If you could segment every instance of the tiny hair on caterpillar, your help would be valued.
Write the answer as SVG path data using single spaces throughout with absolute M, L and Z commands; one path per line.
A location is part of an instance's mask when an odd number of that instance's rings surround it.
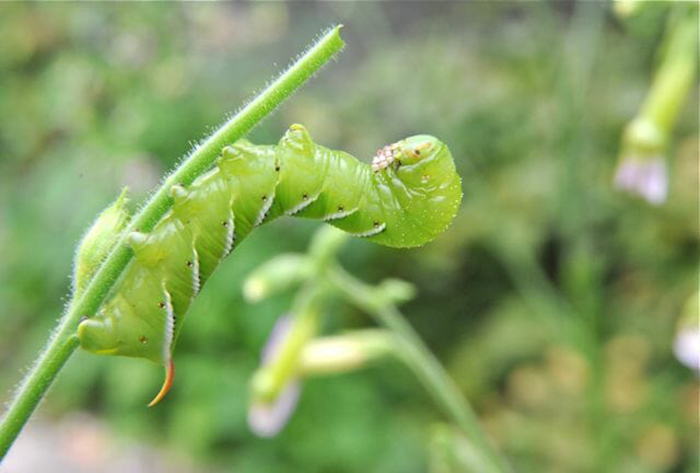
M 381 148 L 370 164 L 363 163 L 347 153 L 329 149 L 315 143 L 303 125 L 294 124 L 276 145 L 256 145 L 244 139 L 224 147 L 216 165 L 186 188 L 179 185 L 171 186 L 173 205 L 149 233 L 131 232 L 125 239 L 135 254 L 98 312 L 80 323 L 78 332 L 81 348 L 94 353 L 144 358 L 165 366 L 166 375 L 163 386 L 149 406 L 160 402 L 172 384 L 174 373 L 173 350 L 189 306 L 219 264 L 254 228 L 282 216 L 292 216 L 322 220 L 350 234 L 392 247 L 415 247 L 429 242 L 448 227 L 455 216 L 462 198 L 461 182 L 448 147 L 436 138 L 428 135 L 416 135 Z

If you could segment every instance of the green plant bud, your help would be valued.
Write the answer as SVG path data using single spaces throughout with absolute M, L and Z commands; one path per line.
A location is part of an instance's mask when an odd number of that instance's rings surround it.
M 268 403 L 275 400 L 289 383 L 295 383 L 298 376 L 299 358 L 306 344 L 315 337 L 318 328 L 322 299 L 322 291 L 317 287 L 307 287 L 298 294 L 289 315 L 284 315 L 279 318 L 268 339 L 263 349 L 261 359 L 261 366 L 255 373 L 251 381 L 251 392 L 253 402 L 264 402 Z
M 320 229 L 315 234 L 310 246 L 310 252 L 316 260 L 317 264 L 322 265 L 326 264 L 332 259 L 339 249 L 349 238 L 348 234 L 335 228 L 326 226 Z
M 396 342 L 394 336 L 389 331 L 381 329 L 369 329 L 350 332 L 342 335 L 315 338 L 306 344 L 301 354 L 299 362 L 299 373 L 303 376 L 322 375 L 352 371 L 362 368 L 372 361 L 390 354 L 396 349 Z
M 243 290 L 244 297 L 250 302 L 256 302 L 294 287 L 301 283 L 311 275 L 312 271 L 312 265 L 307 256 L 300 254 L 291 254 L 282 254 L 264 263 L 251 273 L 244 283 Z
M 253 376 L 251 382 L 252 398 L 268 402 L 275 399 L 283 390 L 287 384 L 291 383 L 297 378 L 299 358 L 304 347 L 315 335 L 317 328 L 317 314 L 314 310 L 307 313 L 283 317 L 278 322 L 263 350 L 262 365 Z
M 99 267 L 118 240 L 130 218 L 126 208 L 128 189 L 124 188 L 117 200 L 103 211 L 84 235 L 78 247 L 74 261 L 73 282 L 73 288 L 74 296 L 78 297 L 87 286 Z
M 643 7 L 642 1 L 638 0 L 614 0 L 613 6 L 613 10 L 616 15 L 620 18 L 628 18 L 633 16 L 639 13 L 640 7 Z
M 651 156 L 663 153 L 668 140 L 668 135 L 655 123 L 646 117 L 637 117 L 629 123 L 625 129 L 623 137 L 623 154 L 633 154 L 642 157 Z
M 416 294 L 416 289 L 413 284 L 403 280 L 395 279 L 385 279 L 379 283 L 376 290 L 378 291 L 381 297 L 395 304 L 400 304 L 408 301 L 414 298 Z
M 250 383 L 250 395 L 248 414 L 248 423 L 252 431 L 262 437 L 272 437 L 281 430 L 295 410 L 301 390 L 298 367 L 300 354 L 306 344 L 316 334 L 317 318 L 313 298 L 301 297 L 306 309 L 291 315 L 282 315 L 277 321 L 262 351 L 261 367 L 254 373 Z

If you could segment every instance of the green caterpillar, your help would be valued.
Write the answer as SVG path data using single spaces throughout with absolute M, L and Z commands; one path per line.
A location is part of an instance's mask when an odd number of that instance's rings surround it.
M 411 137 L 380 149 L 371 165 L 363 164 L 347 153 L 331 150 L 314 143 L 304 126 L 294 124 L 276 146 L 254 145 L 245 139 L 223 149 L 218 165 L 186 188 L 176 185 L 171 188 L 174 206 L 148 234 L 133 232 L 126 237 L 135 254 L 99 312 L 79 325 L 78 334 L 82 348 L 95 353 L 145 358 L 166 366 L 166 379 L 161 390 L 149 406 L 159 402 L 171 386 L 174 374 L 173 348 L 190 304 L 221 261 L 257 226 L 284 215 L 320 219 L 351 234 L 394 247 L 409 247 L 425 244 L 446 228 L 454 218 L 462 197 L 461 182 L 448 147 L 432 136 L 420 135 Z

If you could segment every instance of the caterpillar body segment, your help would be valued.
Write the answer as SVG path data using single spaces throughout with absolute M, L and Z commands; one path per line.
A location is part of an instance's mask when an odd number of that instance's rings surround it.
M 134 232 L 126 237 L 135 254 L 99 312 L 80 324 L 78 331 L 82 348 L 96 353 L 146 358 L 166 367 L 166 381 L 151 405 L 162 399 L 171 384 L 174 373 L 172 353 L 186 313 L 195 297 L 221 261 L 257 226 L 283 216 L 295 216 L 322 220 L 354 235 L 396 248 L 423 245 L 444 230 L 454 218 L 461 199 L 461 182 L 447 146 L 434 137 L 423 135 L 408 138 L 380 150 L 371 165 L 362 163 L 347 153 L 331 150 L 314 143 L 304 126 L 294 124 L 276 146 L 255 145 L 244 139 L 223 149 L 217 165 L 186 188 L 179 185 L 171 187 L 174 206 L 148 234 Z

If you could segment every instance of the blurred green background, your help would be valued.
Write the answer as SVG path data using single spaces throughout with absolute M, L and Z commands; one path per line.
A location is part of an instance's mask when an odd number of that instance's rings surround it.
M 369 160 L 378 147 L 414 133 L 431 133 L 449 143 L 464 181 L 464 204 L 454 226 L 434 243 L 416 250 L 401 252 L 354 240 L 341 255 L 350 270 L 369 282 L 396 276 L 416 283 L 420 296 L 403 311 L 450 371 L 517 472 L 690 472 L 698 469 L 698 378 L 673 358 L 672 343 L 683 304 L 698 286 L 698 95 L 695 89 L 681 116 L 669 151 L 670 193 L 667 203 L 657 209 L 613 190 L 612 181 L 622 128 L 635 114 L 650 83 L 667 7 L 657 2 L 630 20 L 619 20 L 605 2 L 491 3 L 305 3 L 231 4 L 2 4 L 0 11 L 0 398 L 4 402 L 45 342 L 67 298 L 73 249 L 90 221 L 128 184 L 138 203 L 193 145 L 267 82 L 324 28 L 342 22 L 347 47 L 340 57 L 250 135 L 253 142 L 274 143 L 292 122 L 304 123 L 318 142 Z M 177 378 L 171 393 L 155 410 L 144 407 L 163 381 L 160 367 L 141 361 L 76 353 L 45 400 L 34 423 L 17 444 L 13 465 L 46 450 L 72 462 L 72 471 L 167 471 L 304 472 L 423 472 L 428 466 L 431 426 L 442 417 L 406 368 L 390 361 L 359 373 L 308 381 L 298 410 L 281 436 L 267 441 L 252 436 L 246 425 L 247 384 L 269 330 L 291 301 L 283 296 L 252 307 L 242 300 L 241 283 L 249 271 L 275 253 L 303 250 L 318 223 L 288 219 L 261 228 L 226 261 L 193 306 L 176 350 Z M 370 325 L 364 315 L 340 304 L 330 317 L 337 328 Z M 144 448 L 170 465 L 142 455 Z

